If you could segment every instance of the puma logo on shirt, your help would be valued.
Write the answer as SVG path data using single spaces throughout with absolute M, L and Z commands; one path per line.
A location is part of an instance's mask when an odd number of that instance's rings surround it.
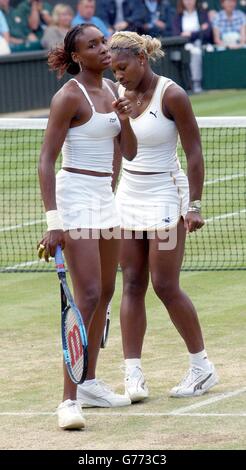
M 150 110 L 150 114 L 152 114 L 156 119 L 157 117 L 157 110 L 155 113 L 151 111 Z

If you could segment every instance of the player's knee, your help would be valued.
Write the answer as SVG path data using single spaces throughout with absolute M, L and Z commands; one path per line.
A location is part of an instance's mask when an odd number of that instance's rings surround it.
M 103 285 L 102 287 L 101 300 L 107 304 L 109 303 L 113 296 L 115 288 L 115 283 L 113 282 L 114 283 L 110 283 L 107 285 Z
M 177 294 L 179 289 L 178 288 L 176 284 L 167 280 L 159 278 L 152 278 L 152 282 L 153 288 L 156 294 L 162 301 L 166 306 L 170 304 L 173 301 Z
M 148 279 L 146 279 L 142 276 L 140 275 L 142 274 L 137 272 L 125 274 L 127 273 L 124 273 L 123 291 L 124 295 L 140 297 L 145 295 L 147 289 L 148 283 Z
M 94 313 L 99 303 L 101 295 L 101 287 L 97 284 L 89 286 L 81 292 L 79 301 L 79 305 L 78 305 L 81 310 L 86 316 L 91 317 Z

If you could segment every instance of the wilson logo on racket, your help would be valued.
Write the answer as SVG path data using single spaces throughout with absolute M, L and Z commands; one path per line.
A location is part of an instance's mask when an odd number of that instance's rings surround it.
M 56 269 L 64 269 L 64 264 L 56 264 Z
M 73 367 L 83 354 L 83 347 L 80 336 L 79 329 L 77 325 L 74 325 L 73 329 L 69 331 L 68 336 L 68 344 L 71 360 L 71 366 Z

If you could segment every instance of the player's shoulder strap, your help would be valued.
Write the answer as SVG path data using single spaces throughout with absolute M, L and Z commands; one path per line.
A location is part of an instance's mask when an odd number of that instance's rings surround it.
M 163 98 L 167 89 L 172 85 L 175 85 L 175 82 L 169 78 L 163 76 L 161 77 L 160 78 L 160 87 L 159 91 L 160 99 L 160 103 L 164 102 L 163 101 Z
M 126 91 L 125 87 L 122 86 L 124 85 L 118 84 L 118 91 L 119 97 L 123 97 L 125 95 L 125 91 Z
M 103 79 L 103 82 L 113 96 L 115 100 L 116 98 L 117 100 L 117 88 L 116 88 L 114 83 L 110 80 L 106 79 Z
M 93 111 L 95 111 L 95 108 L 93 103 L 84 85 L 82 85 L 79 81 L 74 78 L 70 79 L 70 81 L 72 81 L 76 82 L 76 83 L 79 87 L 87 99 L 89 103 L 90 104 Z

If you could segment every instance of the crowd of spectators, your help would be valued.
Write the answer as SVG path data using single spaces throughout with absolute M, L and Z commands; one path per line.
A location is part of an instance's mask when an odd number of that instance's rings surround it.
M 220 49 L 246 47 L 246 0 L 94 0 L 78 0 L 74 10 L 70 6 L 72 2 L 52 4 L 47 1 L 37 0 L 8 0 L 0 0 L 0 55 L 21 51 L 26 51 L 42 49 L 50 49 L 61 43 L 70 27 L 82 23 L 94 23 L 108 39 L 115 31 L 127 30 L 158 37 L 183 36 L 187 41 L 185 46 L 190 52 L 191 60 L 190 65 L 194 91 L 199 93 L 201 86 L 201 70 L 202 48 L 207 47 Z

